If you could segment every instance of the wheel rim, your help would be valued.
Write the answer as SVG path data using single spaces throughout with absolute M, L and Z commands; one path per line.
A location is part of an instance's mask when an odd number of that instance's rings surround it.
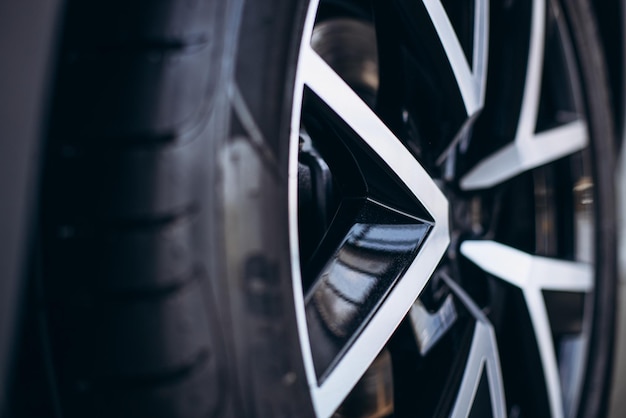
M 584 151 L 588 141 L 587 127 L 580 113 L 581 106 L 571 48 L 557 4 L 536 0 L 524 10 L 527 18 L 526 63 L 517 105 L 513 103 L 514 127 L 493 146 L 474 145 L 478 134 L 490 131 L 499 102 L 494 102 L 487 75 L 487 60 L 493 68 L 488 41 L 498 29 L 489 31 L 489 8 L 486 1 L 473 2 L 470 37 L 458 36 L 461 11 L 451 16 L 450 1 L 398 2 L 409 17 L 431 24 L 424 36 L 429 45 L 435 43 L 435 51 L 420 50 L 419 57 L 444 73 L 430 83 L 437 87 L 444 83 L 451 110 L 444 119 L 454 128 L 440 131 L 441 119 L 428 124 L 408 102 L 399 98 L 395 74 L 386 58 L 400 54 L 390 46 L 400 36 L 388 23 L 399 16 L 374 5 L 380 65 L 380 89 L 370 97 L 312 40 L 315 23 L 328 22 L 316 0 L 310 3 L 296 75 L 290 153 L 290 240 L 295 301 L 304 362 L 317 416 L 332 416 L 382 350 L 391 351 L 396 409 L 399 415 L 431 413 L 465 416 L 490 410 L 494 416 L 536 413 L 558 417 L 575 414 L 581 390 L 594 282 L 591 247 L 568 253 L 552 234 L 573 236 L 576 243 L 588 242 L 592 202 L 588 201 L 593 188 Z M 503 300 L 519 300 L 536 353 L 533 364 L 539 367 L 540 401 L 523 400 L 509 382 L 520 373 L 512 372 L 510 354 L 501 358 L 501 349 L 510 345 L 503 319 L 507 315 L 495 296 L 504 294 Z M 496 219 L 505 196 L 517 188 L 519 184 L 530 183 L 537 231 L 533 249 L 509 240 L 498 228 L 479 230 L 484 220 L 458 221 L 456 212 Z M 401 387 L 407 351 L 423 363 L 446 343 L 448 355 L 435 354 L 452 364 L 438 384 L 441 391 L 428 407 L 412 405 Z M 549 66 L 566 66 L 568 103 L 546 105 L 546 86 L 553 83 L 545 74 L 544 51 L 555 38 L 563 63 L 551 57 Z M 579 323 L 572 345 L 567 342 L 572 329 L 553 335 L 556 329 L 553 311 L 565 303 L 549 302 L 552 293 L 585 300 L 566 321 Z M 556 200 L 541 193 L 541 183 L 552 189 L 573 190 L 571 222 L 554 222 Z M 412 117 L 424 132 L 444 139 L 428 147 L 413 144 L 409 132 Z M 554 171 L 557 167 L 582 167 L 561 184 L 546 179 L 545 170 Z M 303 221 L 316 225 L 324 234 L 307 233 Z M 402 346 L 411 337 L 416 347 L 403 351 Z M 473 205 L 491 206 L 485 213 L 471 209 Z M 349 20 L 362 17 L 344 7 Z M 571 112 L 555 124 L 555 113 Z M 313 194 L 302 204 L 303 189 Z M 428 294 L 443 294 L 436 302 Z M 525 380 L 537 383 L 537 375 Z M 480 280 L 469 280 L 478 273 Z

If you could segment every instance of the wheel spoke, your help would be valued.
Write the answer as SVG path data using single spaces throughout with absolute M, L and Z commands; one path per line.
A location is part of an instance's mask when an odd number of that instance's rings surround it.
M 462 179 L 460 183 L 462 189 L 467 190 L 487 188 L 494 186 L 524 172 L 549 163 L 583 149 L 587 144 L 587 135 L 586 124 L 581 121 L 576 121 L 566 125 L 526 137 L 518 137 L 515 142 L 505 147 L 482 161 L 466 175 Z
M 398 236 L 393 237 L 386 232 L 394 229 L 378 222 L 353 225 L 371 232 L 363 238 L 347 239 L 336 251 L 337 257 L 333 257 L 322 270 L 322 279 L 312 289 L 300 311 L 298 318 L 303 344 L 312 348 L 303 350 L 314 406 L 319 417 L 328 417 L 334 412 L 375 358 L 410 308 L 444 254 L 449 242 L 447 200 L 426 172 L 404 146 L 366 104 L 326 62 L 307 44 L 301 48 L 298 79 L 331 109 L 386 166 L 386 172 L 392 171 L 393 175 L 424 208 L 433 220 L 432 227 L 418 251 L 411 250 L 415 257 L 403 274 L 391 287 L 383 301 L 382 294 L 369 296 L 372 286 L 355 291 L 351 286 L 355 283 L 362 282 L 373 286 L 381 280 L 374 271 L 362 271 L 368 260 L 364 258 L 359 265 L 350 267 L 348 258 L 356 256 L 363 246 L 383 244 L 381 239 L 397 241 Z M 317 338 L 334 324 L 347 324 L 358 319 L 364 323 L 353 325 L 354 333 L 345 336 L 339 328 L 333 330 L 348 339 L 335 354 L 323 347 L 324 338 Z M 364 306 L 371 306 L 365 319 L 352 315 Z M 385 202 L 371 202 L 390 214 L 393 210 L 384 206 Z M 327 368 L 315 360 L 324 356 L 327 361 Z M 393 248 L 403 249 L 406 243 L 398 241 Z M 394 256 L 388 250 L 385 257 Z M 340 268 L 332 268 L 337 263 L 341 264 Z M 293 280 L 301 280 L 298 274 Z M 368 298 L 382 298 L 377 301 Z
M 465 106 L 468 115 L 472 115 L 482 108 L 484 101 L 487 69 L 488 21 L 488 3 L 484 0 L 475 0 L 475 6 L 472 69 L 467 61 L 465 54 L 454 29 L 440 0 L 422 0 L 441 42 L 459 87 Z
M 451 417 L 467 417 L 476 401 L 477 393 L 482 382 L 483 375 L 486 375 L 490 400 L 492 416 L 497 418 L 506 416 L 504 389 L 495 334 L 491 324 L 479 308 L 461 288 L 458 284 L 443 274 L 442 278 L 475 318 L 476 322 L 469 355 L 467 360 L 458 395 L 451 413 Z
M 525 82 L 525 88 L 514 140 L 511 144 L 489 156 L 480 162 L 462 178 L 460 184 L 462 189 L 471 190 L 492 187 L 528 170 L 547 164 L 584 148 L 587 144 L 587 132 L 585 122 L 577 121 L 540 133 L 536 133 L 537 118 L 542 85 L 542 73 L 544 58 L 546 22 L 546 0 L 535 0 L 533 3 L 529 52 Z
M 462 254 L 485 271 L 501 279 L 522 289 L 532 288 L 542 290 L 550 290 L 574 292 L 589 292 L 593 285 L 593 273 L 591 265 L 586 263 L 566 261 L 532 255 L 493 241 L 465 241 L 461 246 Z
M 546 0 L 533 0 L 532 11 L 529 53 L 525 83 L 526 88 L 524 92 L 518 125 L 517 129 L 516 138 L 531 138 L 535 131 L 541 90 L 541 83 L 545 46 L 546 18 Z
M 557 360 L 552 337 L 552 332 L 542 290 L 552 290 L 568 292 L 587 292 L 591 290 L 593 285 L 593 272 L 591 267 L 588 263 L 571 262 L 530 255 L 502 244 L 490 241 L 466 241 L 461 246 L 461 253 L 485 271 L 521 289 L 526 303 L 537 342 L 545 379 L 552 417 L 560 417 L 564 415 L 560 380 Z
M 524 297 L 527 305 L 538 346 L 546 384 L 550 406 L 552 416 L 556 418 L 564 417 L 561 385 L 560 380 L 557 361 L 547 312 L 543 298 L 540 289 L 533 289 L 523 290 Z
M 435 218 L 442 220 L 447 214 L 447 202 L 445 198 L 432 180 L 411 154 L 378 117 L 365 103 L 317 53 L 310 48 L 306 48 L 302 53 L 303 82 L 330 107 L 380 158 L 415 194 L 428 212 Z

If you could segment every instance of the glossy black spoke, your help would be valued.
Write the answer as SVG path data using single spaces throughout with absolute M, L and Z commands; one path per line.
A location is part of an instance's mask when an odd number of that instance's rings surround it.
M 309 336 L 317 342 L 312 347 L 313 359 L 318 377 L 322 381 L 324 375 L 357 335 L 413 260 L 432 227 L 432 223 L 409 216 L 369 199 L 358 201 L 346 201 L 343 205 L 352 207 L 340 209 L 339 213 L 355 211 L 354 222 L 338 246 L 329 257 L 323 256 L 326 261 L 320 271 L 314 274 L 313 284 L 305 299 Z

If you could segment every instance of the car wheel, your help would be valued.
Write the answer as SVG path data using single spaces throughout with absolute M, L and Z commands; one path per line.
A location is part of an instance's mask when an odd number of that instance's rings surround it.
M 46 322 L 40 329 L 49 347 L 51 379 L 59 407 L 70 416 L 139 416 L 172 417 L 229 416 L 405 417 L 412 416 L 598 416 L 605 412 L 613 343 L 615 268 L 612 126 L 603 60 L 586 0 L 486 1 L 395 0 L 391 2 L 338 0 L 304 1 L 267 0 L 147 4 L 126 14 L 109 1 L 94 10 L 70 3 L 52 109 L 43 202 L 41 273 Z
M 348 411 L 355 401 L 343 401 L 362 373 L 379 383 L 393 381 L 395 397 L 378 412 L 390 409 L 399 416 L 460 415 L 568 416 L 600 413 L 599 384 L 607 380 L 611 341 L 614 275 L 612 239 L 597 220 L 613 219 L 611 189 L 601 190 L 611 180 L 599 180 L 605 167 L 598 166 L 599 153 L 610 152 L 610 131 L 594 132 L 593 108 L 607 115 L 606 97 L 592 106 L 588 101 L 604 82 L 590 80 L 582 62 L 599 64 L 593 72 L 602 73 L 600 57 L 586 56 L 593 29 L 578 28 L 585 10 L 579 3 L 536 2 L 500 5 L 477 1 L 472 6 L 424 1 L 359 8 L 348 2 L 320 2 L 310 42 L 306 30 L 295 88 L 305 90 L 300 119 L 299 224 L 299 260 L 304 293 L 303 337 L 314 403 L 320 415 L 329 415 L 342 400 Z M 381 350 L 387 350 L 388 373 L 369 365 Z M 357 385 L 352 395 L 367 404 L 368 391 Z M 320 197 L 319 183 L 326 184 L 326 198 Z M 568 32 L 573 24 L 577 39 Z M 605 341 L 593 348 L 595 338 Z

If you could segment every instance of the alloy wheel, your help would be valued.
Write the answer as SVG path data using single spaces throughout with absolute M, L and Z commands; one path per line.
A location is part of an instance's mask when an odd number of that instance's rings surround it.
M 598 156 L 589 150 L 590 132 L 576 51 L 561 4 L 548 0 L 491 4 L 485 0 L 463 3 L 436 0 L 404 1 L 390 2 L 311 1 L 303 35 L 295 83 L 290 156 L 290 234 L 295 303 L 306 372 L 316 413 L 319 417 L 338 416 L 575 416 L 581 403 L 593 323 L 597 269 L 594 264 L 598 232 L 595 207 L 602 198 L 594 185 Z

